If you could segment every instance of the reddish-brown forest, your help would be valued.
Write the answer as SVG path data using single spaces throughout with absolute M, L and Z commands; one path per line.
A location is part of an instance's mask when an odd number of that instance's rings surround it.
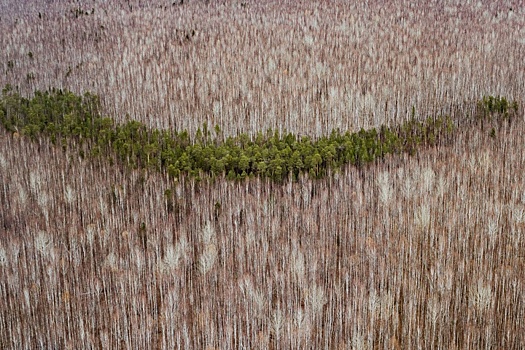
M 362 2 L 185 1 L 180 5 L 158 0 L 148 1 L 83 2 L 5 1 L 0 5 L 0 84 L 17 86 L 23 94 L 52 87 L 99 93 L 106 114 L 124 122 L 126 114 L 151 126 L 187 129 L 193 134 L 203 122 L 220 125 L 226 135 L 277 128 L 315 137 L 335 129 L 350 130 L 406 121 L 413 107 L 419 116 L 450 111 L 465 101 L 474 101 L 486 95 L 503 95 L 520 103 L 519 117 L 493 131 L 476 126 L 457 131 L 453 142 L 417 151 L 415 155 L 396 155 L 363 167 L 348 166 L 318 181 L 303 176 L 296 182 L 274 183 L 267 179 L 200 181 L 181 177 L 176 183 L 164 173 L 130 169 L 98 159 L 81 159 L 74 148 L 64 151 L 45 138 L 35 140 L 0 129 L 0 349 L 66 348 L 203 349 L 516 349 L 525 348 L 525 188 L 524 115 L 525 9 L 517 2 L 419 2 L 415 6 L 402 1 Z M 172 189 L 175 195 L 166 198 L 165 190 Z

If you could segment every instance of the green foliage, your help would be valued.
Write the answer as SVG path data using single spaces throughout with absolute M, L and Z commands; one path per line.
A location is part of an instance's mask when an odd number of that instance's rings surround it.
M 74 8 L 70 10 L 70 13 L 76 18 L 78 18 L 84 16 L 92 15 L 95 13 L 95 9 L 93 8 L 92 7 L 90 11 L 82 9 L 83 8 L 77 7 L 79 8 Z
M 152 169 L 166 172 L 171 178 L 177 178 L 185 174 L 200 180 L 204 173 L 213 177 L 224 176 L 230 180 L 240 180 L 253 176 L 267 177 L 279 182 L 288 178 L 297 179 L 301 173 L 308 173 L 311 178 L 320 178 L 346 164 L 360 166 L 378 160 L 388 154 L 413 153 L 422 146 L 430 146 L 449 140 L 455 128 L 452 119 L 448 116 L 429 117 L 425 120 L 416 120 L 414 107 L 411 120 L 397 126 L 343 133 L 336 129 L 329 135 L 315 141 L 304 135 L 301 139 L 290 133 L 280 134 L 276 131 L 258 132 L 254 139 L 245 133 L 224 139 L 219 126 L 214 127 L 214 138 L 206 122 L 197 132 L 192 141 L 187 131 L 158 130 L 149 128 L 142 123 L 129 119 L 123 124 L 115 124 L 113 120 L 100 114 L 100 103 L 98 97 L 87 93 L 81 97 L 67 91 L 54 89 L 47 92 L 36 91 L 31 99 L 22 98 L 10 85 L 2 90 L 0 105 L 0 122 L 10 132 L 17 132 L 32 139 L 42 136 L 49 137 L 54 144 L 66 146 L 86 143 L 88 150 L 87 154 L 94 157 L 107 157 L 111 162 L 116 159 L 132 168 Z M 518 110 L 518 105 L 501 97 L 486 97 L 477 104 L 483 110 L 477 116 L 489 120 L 494 115 L 509 117 Z
M 509 102 L 505 97 L 497 96 L 484 96 L 482 100 L 478 102 L 478 118 L 481 118 L 491 120 L 494 115 L 498 119 L 509 119 L 510 117 L 518 112 L 518 105 L 517 101 Z

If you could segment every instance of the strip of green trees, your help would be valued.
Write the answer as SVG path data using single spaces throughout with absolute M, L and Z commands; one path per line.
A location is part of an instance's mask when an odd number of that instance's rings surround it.
M 413 153 L 420 147 L 448 142 L 452 139 L 454 130 L 465 121 L 480 122 L 509 120 L 518 113 L 518 104 L 501 97 L 486 97 L 477 103 L 476 113 L 463 121 L 454 120 L 449 116 L 433 116 L 422 120 L 416 118 L 414 109 L 411 119 L 401 125 L 376 128 L 354 132 L 333 131 L 330 135 L 314 139 L 307 136 L 299 137 L 291 133 L 280 134 L 274 131 L 258 132 L 254 137 L 244 134 L 224 138 L 218 125 L 211 130 L 205 123 L 192 138 L 187 131 L 149 129 L 145 124 L 132 120 L 119 124 L 101 114 L 99 98 L 89 93 L 80 96 L 68 91 L 54 89 L 44 92 L 36 91 L 32 98 L 24 98 L 9 85 L 3 89 L 0 104 L 0 123 L 9 131 L 33 139 L 43 136 L 48 137 L 55 144 L 65 147 L 69 145 L 80 145 L 84 156 L 87 148 L 87 156 L 106 157 L 113 161 L 117 160 L 133 168 L 145 168 L 165 171 L 174 178 L 187 174 L 199 179 L 205 176 L 215 177 L 223 175 L 232 180 L 255 176 L 267 177 L 277 181 L 296 178 L 302 173 L 308 173 L 311 178 L 319 178 L 346 164 L 359 166 L 378 160 L 388 154 Z

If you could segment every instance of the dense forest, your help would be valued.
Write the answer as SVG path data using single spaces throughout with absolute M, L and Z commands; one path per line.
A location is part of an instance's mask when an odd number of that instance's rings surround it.
M 519 1 L 408 1 L 184 0 L 92 0 L 86 1 L 0 0 L 0 335 L 0 349 L 262 349 L 325 349 L 348 350 L 393 349 L 525 349 L 525 6 Z
M 510 122 L 519 110 L 517 101 L 510 102 L 504 97 L 485 97 L 478 102 L 473 116 L 458 115 L 454 120 L 449 116 L 437 116 L 417 119 L 414 109 L 410 120 L 398 126 L 383 126 L 353 133 L 333 130 L 331 134 L 314 140 L 307 136 L 299 137 L 291 133 L 280 134 L 271 130 L 259 131 L 254 138 L 246 134 L 223 137 L 220 126 L 216 125 L 212 133 L 207 124 L 198 129 L 194 138 L 190 139 L 188 131 L 150 129 L 139 121 L 130 120 L 123 124 L 116 124 L 112 118 L 102 116 L 98 97 L 88 93 L 78 96 L 70 92 L 56 89 L 46 92 L 37 91 L 33 98 L 23 98 L 9 86 L 3 89 L 0 114 L 0 121 L 8 131 L 15 132 L 33 139 L 42 135 L 50 138 L 52 143 L 67 147 L 69 143 L 79 146 L 82 155 L 99 156 L 107 158 L 110 164 L 116 159 L 131 167 L 162 170 L 177 179 L 181 174 L 188 174 L 199 179 L 206 174 L 213 177 L 226 175 L 229 180 L 238 180 L 253 176 L 267 177 L 279 181 L 290 178 L 295 181 L 301 173 L 308 173 L 312 179 L 323 177 L 347 164 L 359 166 L 378 160 L 389 154 L 414 153 L 416 149 L 450 142 L 455 128 L 473 127 L 477 123 L 489 129 L 492 136 L 503 122 Z

